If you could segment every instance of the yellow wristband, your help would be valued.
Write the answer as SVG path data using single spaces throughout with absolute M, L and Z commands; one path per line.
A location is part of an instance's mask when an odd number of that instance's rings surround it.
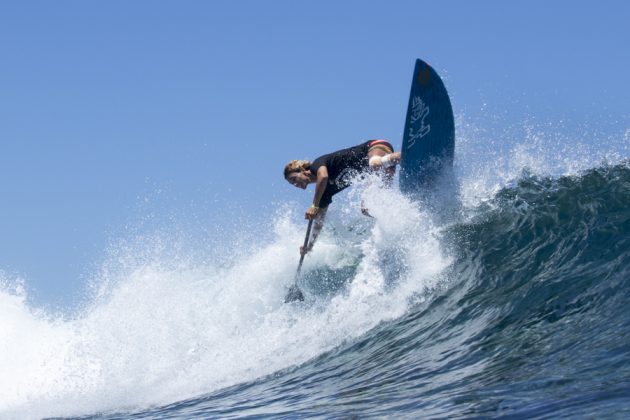
M 312 203 L 311 208 L 319 209 L 319 207 L 313 204 Z

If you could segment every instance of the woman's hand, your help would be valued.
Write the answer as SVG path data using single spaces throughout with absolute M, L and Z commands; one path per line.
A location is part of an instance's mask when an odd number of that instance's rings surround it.
M 311 251 L 313 248 L 313 244 L 311 244 L 305 249 L 302 245 L 300 248 L 300 255 L 303 256 L 307 253 Z
M 319 207 L 312 206 L 306 211 L 305 215 L 305 219 L 310 220 L 314 219 L 318 213 L 319 209 Z

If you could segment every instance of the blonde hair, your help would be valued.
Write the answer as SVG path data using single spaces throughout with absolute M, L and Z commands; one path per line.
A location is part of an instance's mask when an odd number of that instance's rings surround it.
M 310 169 L 311 163 L 307 160 L 292 160 L 285 166 L 284 171 L 284 176 L 286 180 L 291 173 L 302 172 Z

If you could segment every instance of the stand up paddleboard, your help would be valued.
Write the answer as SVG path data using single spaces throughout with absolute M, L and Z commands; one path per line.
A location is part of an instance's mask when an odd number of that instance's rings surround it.
M 413 76 L 407 112 L 401 152 L 401 171 L 399 180 L 400 188 L 403 193 L 412 194 L 434 187 L 444 170 L 452 168 L 455 142 L 454 120 L 449 96 L 442 81 L 434 69 L 422 60 L 417 59 Z

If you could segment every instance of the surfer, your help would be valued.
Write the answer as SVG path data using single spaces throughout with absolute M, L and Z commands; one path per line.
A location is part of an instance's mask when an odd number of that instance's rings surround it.
M 369 170 L 374 170 L 383 174 L 387 183 L 391 184 L 395 171 L 395 165 L 400 162 L 400 152 L 395 152 L 393 147 L 387 140 L 370 140 L 356 146 L 344 149 L 328 154 L 319 157 L 312 162 L 305 160 L 293 160 L 284 167 L 284 176 L 286 180 L 297 188 L 306 189 L 309 184 L 316 183 L 314 197 L 311 205 L 305 214 L 305 218 L 313 221 L 313 230 L 307 248 L 301 247 L 299 252 L 303 255 L 311 250 L 323 226 L 325 215 L 334 195 L 348 187 L 357 176 Z M 368 210 L 362 207 L 362 213 L 369 216 Z

